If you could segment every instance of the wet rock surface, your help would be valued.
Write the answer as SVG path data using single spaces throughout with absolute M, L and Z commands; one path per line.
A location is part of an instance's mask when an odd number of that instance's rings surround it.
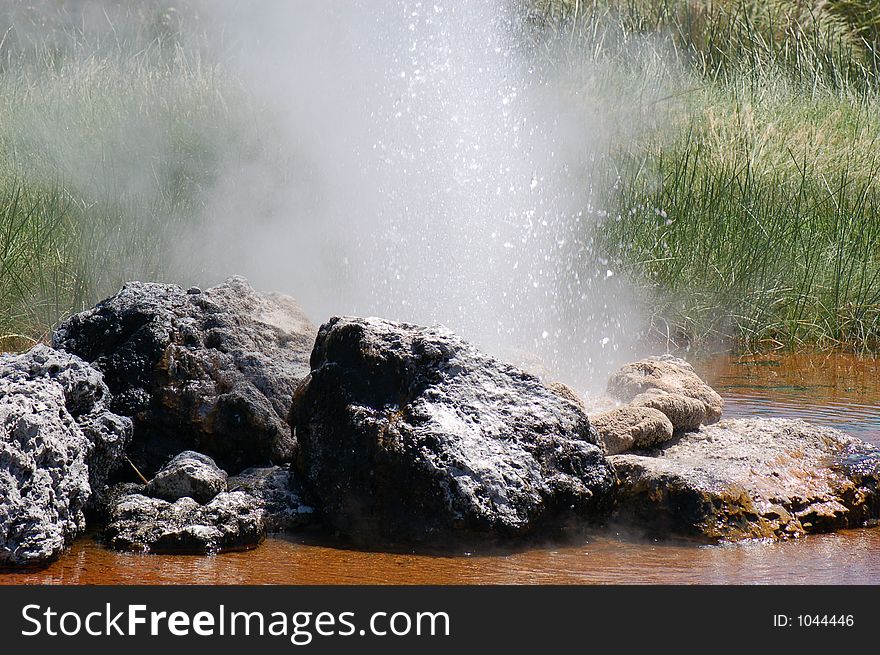
M 157 473 L 145 487 L 145 495 L 172 502 L 185 497 L 189 497 L 202 504 L 208 503 L 216 496 L 227 489 L 227 475 L 210 457 L 194 451 L 185 451 L 176 456 Z
M 313 522 L 315 515 L 315 507 L 308 501 L 305 493 L 297 482 L 294 474 L 286 467 L 274 466 L 249 468 L 228 480 L 229 491 L 243 491 L 256 499 L 257 505 L 262 512 L 266 530 L 271 533 L 299 529 Z
M 16 380 L 0 379 L 0 566 L 34 566 L 44 564 L 57 558 L 63 550 L 85 527 L 84 510 L 90 495 L 87 460 L 91 449 L 91 443 L 66 408 L 64 395 L 59 385 L 47 380 Z
M 677 430 L 691 430 L 702 424 L 708 425 L 719 421 L 723 411 L 723 399 L 697 375 L 692 366 L 684 360 L 667 355 L 645 359 L 625 365 L 608 379 L 607 392 L 620 401 L 655 408 L 665 413 Z M 664 398 L 664 394 L 672 394 L 674 398 Z M 686 399 L 699 402 L 701 407 Z
M 587 418 L 583 396 L 561 383 L 549 382 L 488 356 L 442 327 L 429 328 L 372 318 L 333 318 L 317 331 L 289 297 L 254 292 L 241 277 L 206 290 L 132 282 L 114 297 L 62 324 L 54 338 L 61 351 L 41 345 L 22 355 L 0 358 L 0 567 L 21 567 L 51 562 L 93 520 L 104 522 L 107 545 L 124 550 L 205 554 L 256 546 L 268 531 L 298 530 L 315 523 L 369 547 L 402 543 L 441 548 L 477 540 L 504 541 L 602 521 L 610 516 L 660 536 L 674 534 L 707 540 L 780 539 L 865 525 L 880 519 L 880 450 L 844 434 L 797 421 L 754 419 L 720 421 L 724 403 L 687 362 L 666 355 L 627 364 L 609 379 L 605 410 Z M 128 457 L 152 480 L 135 485 Z
M 576 405 L 551 391 L 536 377 L 487 356 L 442 327 L 427 328 L 372 318 L 334 318 L 321 327 L 311 359 L 312 373 L 297 390 L 290 417 L 299 442 L 298 468 L 307 486 L 321 504 L 323 519 L 339 532 L 359 542 L 408 541 L 441 543 L 447 537 L 514 537 L 573 519 L 601 519 L 610 510 L 614 492 L 614 476 L 596 443 L 588 418 Z
M 649 407 L 625 406 L 605 412 L 590 415 L 590 420 L 598 435 L 601 447 L 607 455 L 617 454 L 636 449 L 645 449 L 670 440 L 673 436 L 673 425 L 664 413 Z
M 293 299 L 280 294 L 255 292 L 243 278 L 235 277 L 207 290 L 185 290 L 175 285 L 133 282 L 92 309 L 72 317 L 59 326 L 53 340 L 56 347 L 84 358 L 102 371 L 112 394 L 112 410 L 133 418 L 136 430 L 129 456 L 146 475 L 153 475 L 173 454 L 191 448 L 212 456 L 222 468 L 236 472 L 246 467 L 290 460 L 296 446 L 286 419 L 296 384 L 308 373 L 308 360 L 316 330 Z
M 105 529 L 105 540 L 110 547 L 119 550 L 158 553 L 212 554 L 224 551 L 244 549 L 258 545 L 266 535 L 262 512 L 250 495 L 240 491 L 219 494 L 203 506 L 187 496 L 172 503 L 138 494 L 126 495 L 111 509 L 110 522 Z
M 727 420 L 684 435 L 664 447 L 642 454 L 617 455 L 610 458 L 619 477 L 618 519 L 647 526 L 654 534 L 683 534 L 711 540 L 737 540 L 753 538 L 785 539 L 813 532 L 823 532 L 861 526 L 880 517 L 880 449 L 832 429 L 817 427 L 798 420 L 770 419 Z

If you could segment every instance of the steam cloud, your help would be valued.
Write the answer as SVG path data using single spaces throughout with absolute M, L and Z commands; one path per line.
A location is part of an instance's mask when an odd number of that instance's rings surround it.
M 423 324 L 442 323 L 497 355 L 538 368 L 587 392 L 600 389 L 609 370 L 636 354 L 644 320 L 632 288 L 594 250 L 591 234 L 596 198 L 591 183 L 595 156 L 615 124 L 618 107 L 589 92 L 590 64 L 560 47 L 530 48 L 528 36 L 532 28 L 516 0 L 410 0 L 325 2 L 217 0 L 198 4 L 216 58 L 243 84 L 246 94 L 264 108 L 260 132 L 271 135 L 271 156 L 259 150 L 246 163 L 220 161 L 220 174 L 201 197 L 204 217 L 177 246 L 177 259 L 198 272 L 196 281 L 209 284 L 235 272 L 246 275 L 257 288 L 281 290 L 295 296 L 318 323 L 333 314 L 376 315 Z M 85 1 L 92 30 L 109 29 L 104 3 Z M 150 141 L 150 135 L 139 129 L 130 138 Z

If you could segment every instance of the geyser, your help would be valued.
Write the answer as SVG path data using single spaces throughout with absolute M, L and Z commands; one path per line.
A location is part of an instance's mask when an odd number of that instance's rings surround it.
M 217 278 L 234 271 L 247 275 L 257 287 L 277 288 L 297 296 L 317 322 L 332 314 L 376 315 L 425 324 L 442 323 L 494 353 L 524 363 L 586 390 L 633 353 L 641 322 L 626 282 L 594 252 L 590 230 L 597 212 L 589 179 L 596 151 L 603 141 L 604 122 L 582 82 L 589 64 L 558 44 L 544 42 L 539 50 L 531 39 L 535 29 L 523 2 L 419 2 L 398 0 L 386 3 L 352 2 L 211 3 L 209 16 L 233 41 L 233 63 L 253 94 L 270 109 L 278 128 L 278 143 L 296 172 L 281 174 L 262 159 L 220 181 L 207 200 L 209 223 L 198 235 L 208 274 Z

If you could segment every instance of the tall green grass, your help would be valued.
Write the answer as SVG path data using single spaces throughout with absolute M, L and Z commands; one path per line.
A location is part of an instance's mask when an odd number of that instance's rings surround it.
M 626 271 L 648 300 L 653 335 L 673 347 L 800 348 L 880 349 L 880 83 L 877 73 L 880 6 L 863 0 L 629 0 L 619 1 L 539 2 L 540 19 L 556 33 L 564 33 L 575 57 L 586 50 L 596 62 L 632 59 L 632 50 L 647 50 L 675 63 L 669 70 L 642 70 L 642 79 L 668 74 L 676 91 L 647 103 L 631 91 L 625 117 L 643 127 L 600 152 L 591 187 L 599 190 L 595 202 L 602 210 L 596 237 L 619 270 Z
M 872 0 L 522 0 L 534 29 L 524 34 L 534 57 L 555 66 L 561 51 L 586 64 L 574 83 L 592 115 L 584 129 L 601 125 L 603 133 L 586 186 L 594 190 L 595 242 L 648 298 L 653 335 L 675 346 L 725 344 L 748 348 L 841 347 L 880 350 L 880 220 L 877 175 L 880 164 L 880 6 Z M 190 234 L 204 217 L 205 194 L 221 171 L 253 157 L 266 157 L 266 140 L 258 113 L 231 78 L 199 48 L 198 3 L 106 1 L 106 24 L 92 32 L 76 16 L 82 0 L 58 1 L 58 13 L 45 13 L 24 0 L 13 0 L 0 8 L 0 327 L 0 352 L 42 338 L 62 316 L 90 305 L 129 278 L 188 280 L 185 258 L 172 256 L 182 234 Z
M 233 80 L 201 56 L 200 48 L 182 44 L 178 14 L 168 10 L 170 3 L 154 0 L 144 3 L 107 3 L 106 24 L 93 34 L 80 27 L 73 12 L 84 3 L 62 2 L 54 14 L 17 1 L 0 9 L 6 23 L 0 25 L 0 350 L 17 348 L 42 338 L 63 316 L 90 306 L 129 279 L 184 281 L 193 275 L 175 249 L 183 234 L 191 234 L 204 217 L 205 190 L 210 189 L 221 168 L 232 166 L 259 142 L 255 114 Z

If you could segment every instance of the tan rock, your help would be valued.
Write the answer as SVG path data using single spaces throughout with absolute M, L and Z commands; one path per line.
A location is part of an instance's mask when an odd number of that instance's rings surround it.
M 653 408 L 663 413 L 670 421 L 675 431 L 689 431 L 697 429 L 702 425 L 714 422 L 708 417 L 705 403 L 697 399 L 676 393 L 670 393 L 657 389 L 651 389 L 638 395 L 631 401 L 631 405 L 642 407 Z
M 645 449 L 670 440 L 673 436 L 673 426 L 667 416 L 655 409 L 648 407 L 626 406 L 589 416 L 591 423 L 598 433 L 600 445 L 608 456 L 636 449 Z
M 723 409 L 723 399 L 698 376 L 690 364 L 681 359 L 666 355 L 658 357 L 652 357 L 625 365 L 610 378 L 608 384 L 608 393 L 622 402 L 631 402 L 643 393 L 660 391 L 681 396 L 701 402 L 704 407 L 704 416 L 700 422 L 704 424 L 715 423 L 720 420 Z M 677 400 L 679 413 L 674 411 L 676 403 L 668 400 L 661 405 L 681 419 L 689 417 L 691 421 L 681 421 L 682 424 L 693 422 L 693 407 L 689 408 Z M 650 406 L 662 402 L 652 398 Z

